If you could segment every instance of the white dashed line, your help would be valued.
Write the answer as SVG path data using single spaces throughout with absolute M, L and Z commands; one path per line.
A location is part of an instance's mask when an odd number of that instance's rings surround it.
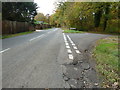
M 72 44 L 74 44 L 72 40 L 71 43 Z
M 70 37 L 67 35 L 68 39 L 71 41 L 72 41 Z
M 71 50 L 68 42 L 65 34 L 63 32 L 64 41 L 67 49 L 68 55 L 70 60 L 74 60 L 73 59 L 72 51 Z M 68 38 L 68 35 L 67 36 Z M 69 37 L 69 39 L 70 39 L 70 38 Z M 72 43 L 72 40 L 71 41 Z
M 75 46 L 74 42 L 72 45 Z
M 69 59 L 73 60 L 73 55 L 71 54 L 69 54 Z
M 69 36 L 67 35 L 68 38 L 72 45 L 75 50 L 76 53 L 79 54 L 81 53 L 76 46 Z
M 67 53 L 72 53 L 71 49 L 66 50 L 69 52 Z
M 44 35 L 44 34 L 37 37 L 31 39 L 28 41 L 32 41 L 41 37 L 46 36 Z
M 66 43 L 68 43 L 68 41 L 66 40 L 63 41 Z
M 33 41 L 34 40 L 45 36 L 45 34 L 43 34 L 39 36 L 31 39 L 28 41 Z M 53 32 L 54 31 L 50 31 L 48 32 L 46 33 L 48 34 Z
M 65 41 L 68 41 L 66 40 L 68 39 L 64 38 Z
M 75 49 L 77 49 L 77 47 L 75 46 L 72 47 Z
M 67 46 L 70 44 L 66 43 L 65 42 L 66 46 Z
M 71 46 L 66 46 L 67 49 L 71 48 L 69 47 Z
M 67 36 L 71 44 L 75 44 L 74 43 L 68 35 Z
M 6 49 L 2 51 L 0 51 L 0 53 L 2 53 L 11 49 L 9 48 L 7 49 Z
M 70 38 L 67 34 L 68 39 L 70 39 Z
M 80 54 L 80 51 L 78 50 L 76 50 L 76 53 Z
M 64 40 L 66 40 L 68 39 L 64 37 Z

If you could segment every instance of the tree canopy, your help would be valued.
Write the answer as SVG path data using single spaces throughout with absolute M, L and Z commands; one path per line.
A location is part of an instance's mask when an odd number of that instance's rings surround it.
M 45 14 L 41 13 L 38 13 L 35 17 L 36 22 L 37 21 L 40 21 L 47 22 L 47 17 L 43 15 Z
M 37 10 L 37 4 L 33 2 L 2 2 L 2 19 L 4 20 L 19 21 L 26 22 L 24 21 L 28 22 L 32 22 L 34 18 L 37 13 L 36 8 Z
M 51 14 L 50 23 L 53 25 L 64 27 L 70 28 L 71 27 L 77 28 L 77 30 L 92 30 L 114 32 L 118 32 L 118 21 L 120 18 L 120 14 L 117 13 L 120 13 L 120 3 L 118 2 L 62 2 L 60 3 L 59 3 L 55 13 L 52 16 Z

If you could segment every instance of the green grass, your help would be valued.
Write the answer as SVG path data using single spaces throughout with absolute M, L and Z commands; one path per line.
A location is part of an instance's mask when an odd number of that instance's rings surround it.
M 64 33 L 85 33 L 82 31 L 70 30 L 66 29 L 65 31 L 64 29 Z
M 13 34 L 6 35 L 2 35 L 0 38 L 1 39 L 9 38 L 17 36 L 29 34 L 35 32 L 33 31 L 27 31 L 29 32 L 25 32 Z
M 118 69 L 119 65 L 118 58 L 119 60 L 118 53 L 118 37 L 109 37 L 111 38 L 102 39 L 97 42 L 97 45 L 94 50 L 94 56 L 96 59 L 96 63 L 97 63 L 96 67 L 97 71 L 98 72 L 100 77 L 101 77 L 102 81 L 101 86 L 104 87 L 109 87 L 113 88 L 113 86 L 116 82 L 118 83 L 120 79 L 118 73 L 119 73 Z

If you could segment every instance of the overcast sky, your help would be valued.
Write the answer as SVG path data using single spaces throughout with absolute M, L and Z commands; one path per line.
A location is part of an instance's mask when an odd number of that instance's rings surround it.
M 39 8 L 38 7 L 38 12 L 40 12 L 44 14 L 44 15 L 49 14 L 51 15 L 52 14 L 54 9 L 55 9 L 55 5 L 53 4 L 58 0 L 34 0 L 34 2 L 38 4 Z

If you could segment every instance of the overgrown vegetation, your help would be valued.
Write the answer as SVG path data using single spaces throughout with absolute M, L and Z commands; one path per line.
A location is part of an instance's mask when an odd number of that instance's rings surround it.
M 13 37 L 23 35 L 29 34 L 35 32 L 33 31 L 27 31 L 29 32 L 24 32 L 15 34 L 3 35 L 0 37 L 0 39 L 10 38 Z
M 120 65 L 118 61 L 119 57 L 118 54 L 119 56 L 118 51 L 118 37 L 112 37 L 104 39 L 98 41 L 97 44 L 97 45 L 94 51 L 94 56 L 96 59 L 96 64 L 97 62 L 96 68 L 99 73 L 101 77 L 102 83 L 100 84 L 104 87 L 116 88 L 118 87 L 118 83 L 120 79 L 119 75 L 118 74 L 120 69 Z
M 119 31 L 120 25 L 118 27 L 118 21 L 120 21 L 120 3 L 118 2 L 114 3 L 116 2 L 62 2 L 57 5 L 57 7 L 56 11 L 52 16 L 51 14 L 50 20 L 50 24 L 56 26 L 61 27 L 65 27 L 69 28 L 74 27 L 72 28 L 77 28 L 77 30 L 88 31 L 106 32 L 115 33 L 120 33 L 120 29 Z

